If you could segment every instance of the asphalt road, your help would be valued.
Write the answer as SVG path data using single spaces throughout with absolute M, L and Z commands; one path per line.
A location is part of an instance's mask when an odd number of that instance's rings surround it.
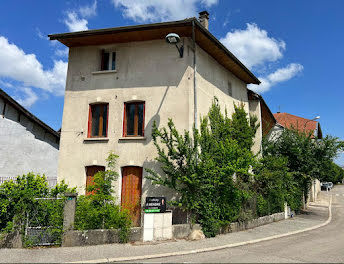
M 344 185 L 336 186 L 333 190 L 328 193 L 332 195 L 332 221 L 327 226 L 311 231 L 292 236 L 235 248 L 227 249 L 204 253 L 156 259 L 150 259 L 142 262 L 151 263 L 181 262 L 188 263 L 192 262 L 203 263 L 229 263 L 237 263 L 260 262 L 267 263 L 271 262 L 278 263 L 285 263 L 320 262 L 320 263 L 339 262 L 344 263 Z

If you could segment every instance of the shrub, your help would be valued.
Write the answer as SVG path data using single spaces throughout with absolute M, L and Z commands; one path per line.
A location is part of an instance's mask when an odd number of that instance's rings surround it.
M 4 182 L 0 187 L 0 232 L 8 233 L 17 230 L 18 230 L 24 234 L 26 222 L 33 226 L 37 226 L 52 227 L 49 231 L 51 235 L 55 237 L 57 243 L 60 242 L 63 229 L 63 203 L 64 205 L 63 194 L 66 191 L 75 191 L 69 188 L 64 182 L 58 183 L 51 191 L 48 187 L 48 183 L 45 176 L 32 173 L 28 173 L 28 174 L 20 176 L 19 175 L 15 181 L 12 180 Z M 58 197 L 63 198 L 60 200 L 48 200 L 45 198 L 56 198 Z
M 121 210 L 121 206 L 117 205 L 113 193 L 112 182 L 117 179 L 118 175 L 115 169 L 116 160 L 118 156 L 111 152 L 107 158 L 108 168 L 106 171 L 100 171 L 94 175 L 94 183 L 92 186 L 88 186 L 87 191 L 93 193 L 89 195 L 83 195 L 78 198 L 77 203 L 74 228 L 78 230 L 99 229 L 120 229 L 120 242 L 128 242 L 131 223 L 129 213 L 125 210 Z

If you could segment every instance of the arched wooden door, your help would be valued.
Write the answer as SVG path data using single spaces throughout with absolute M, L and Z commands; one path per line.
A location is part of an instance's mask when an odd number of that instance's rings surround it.
M 121 202 L 122 208 L 129 210 L 131 217 L 133 226 L 141 226 L 141 205 L 142 183 L 142 167 L 127 166 L 129 167 L 123 167 L 122 172 L 122 181 Z
M 86 169 L 86 195 L 94 194 L 94 190 L 93 192 L 89 192 L 87 191 L 87 187 L 93 185 L 94 183 L 94 176 L 97 172 L 101 171 L 105 171 L 105 167 L 103 166 L 87 166 Z

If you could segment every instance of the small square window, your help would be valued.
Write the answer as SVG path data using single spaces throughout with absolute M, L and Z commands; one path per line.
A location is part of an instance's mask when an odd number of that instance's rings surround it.
M 132 103 L 125 103 L 124 116 L 124 136 L 127 137 L 144 136 L 144 129 L 145 107 L 145 103 L 143 102 L 136 102 Z
M 232 83 L 230 82 L 228 82 L 228 92 L 229 96 L 232 96 Z
M 116 52 L 109 52 L 102 50 L 101 55 L 101 71 L 114 70 L 116 70 Z
M 93 104 L 89 106 L 89 111 L 88 130 L 88 138 L 107 137 L 108 116 L 108 104 Z

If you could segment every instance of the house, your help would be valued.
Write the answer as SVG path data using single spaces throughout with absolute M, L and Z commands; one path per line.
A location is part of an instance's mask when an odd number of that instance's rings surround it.
M 259 126 L 257 130 L 252 150 L 255 154 L 261 151 L 262 139 L 267 136 L 270 132 L 277 124 L 277 122 L 273 114 L 266 103 L 262 96 L 256 93 L 249 89 L 248 90 L 249 110 L 250 115 L 253 115 L 257 117 L 259 122 Z
M 194 124 L 198 127 L 200 117 L 206 115 L 216 95 L 222 108 L 227 108 L 229 115 L 234 111 L 234 104 L 243 103 L 247 114 L 250 110 L 247 90 L 247 84 L 260 84 L 259 80 L 228 50 L 207 30 L 209 14 L 201 11 L 200 20 L 192 18 L 179 21 L 77 32 L 49 35 L 51 40 L 58 40 L 69 48 L 69 59 L 60 145 L 58 180 L 64 180 L 72 186 L 77 187 L 80 194 L 85 194 L 85 189 L 92 181 L 94 174 L 100 170 L 105 170 L 108 153 L 113 150 L 118 156 L 117 167 L 120 178 L 113 184 L 119 202 L 131 211 L 135 225 L 141 225 L 141 208 L 146 196 L 165 196 L 169 200 L 174 198 L 175 194 L 166 188 L 154 186 L 145 178 L 146 174 L 145 168 L 159 169 L 158 165 L 154 159 L 157 155 L 151 136 L 153 121 L 160 127 L 167 125 L 168 118 L 172 118 L 179 131 L 191 130 Z
M 40 120 L 27 110 L 1 89 L 0 90 L 0 184 L 6 180 L 15 179 L 18 175 L 22 175 L 31 172 L 45 174 L 51 187 L 55 185 L 57 180 L 57 171 L 58 161 L 59 143 L 60 137 L 59 133 Z
M 322 132 L 321 128 L 320 123 L 314 120 L 308 119 L 290 114 L 288 113 L 282 113 L 278 112 L 274 114 L 274 116 L 278 123 L 274 128 L 272 133 L 275 134 L 279 134 L 285 128 L 298 130 L 299 132 L 303 132 L 307 134 L 311 134 L 312 137 L 317 139 L 321 139 L 322 137 Z

